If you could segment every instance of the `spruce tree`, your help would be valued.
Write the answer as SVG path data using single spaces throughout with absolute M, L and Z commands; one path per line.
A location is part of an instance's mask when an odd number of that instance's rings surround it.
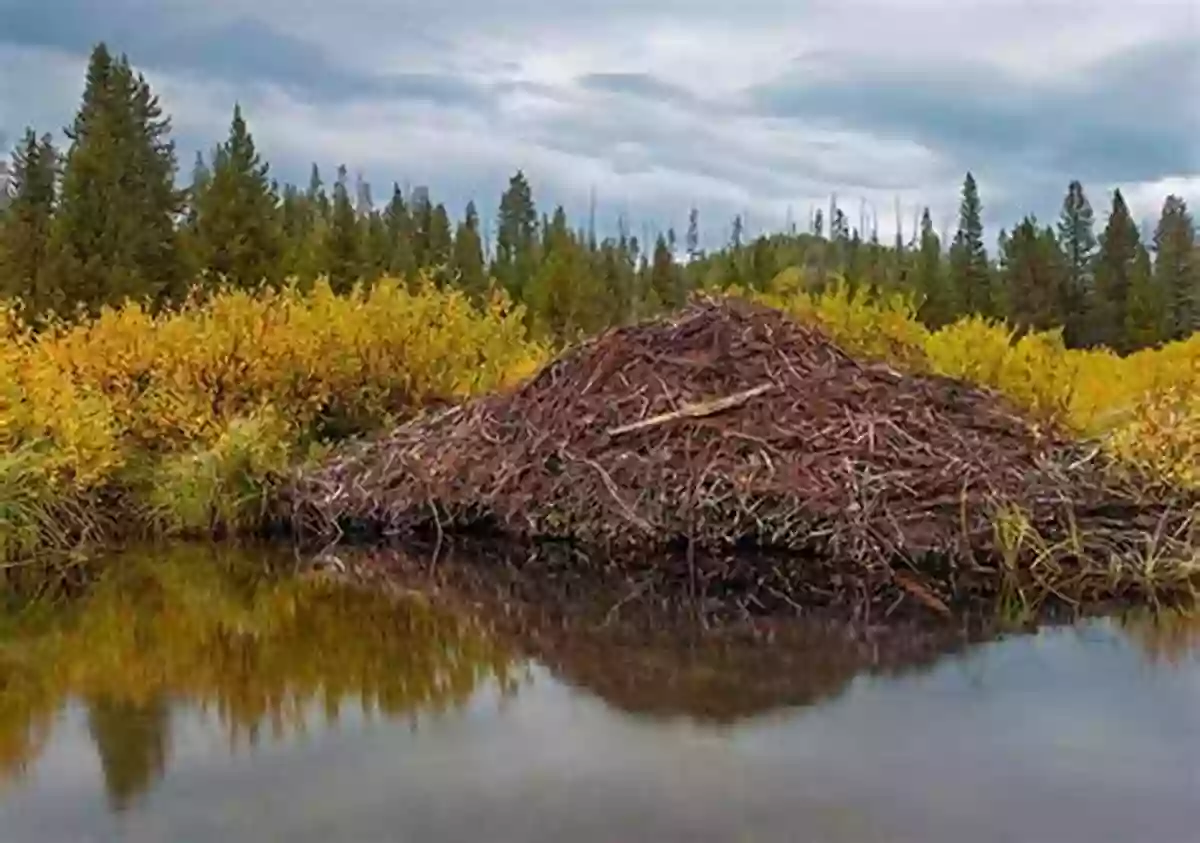
M 1092 208 L 1079 181 L 1072 181 L 1063 202 L 1058 228 L 1058 240 L 1065 259 L 1065 274 L 1061 308 L 1063 315 L 1064 337 L 1068 346 L 1077 347 L 1089 341 L 1087 333 L 1089 307 L 1094 288 L 1094 264 L 1097 243 L 1094 228 L 1094 217 Z
M 946 324 L 954 318 L 954 302 L 948 298 L 942 262 L 942 252 L 941 243 L 932 222 L 930 211 L 928 207 L 923 210 L 919 227 L 919 248 L 917 257 L 915 285 L 922 303 L 918 312 L 923 322 L 935 327 Z
M 363 270 L 369 280 L 373 281 L 390 274 L 391 243 L 383 213 L 378 210 L 372 209 L 361 219 L 363 251 Z
M 982 209 L 976 182 L 972 174 L 968 172 L 963 183 L 958 226 L 950 252 L 950 283 L 956 303 L 963 313 L 996 316 L 991 270 L 983 238 Z
M 443 204 L 439 202 L 430 209 L 428 220 L 428 230 L 426 239 L 428 251 L 426 257 L 426 262 L 429 267 L 435 269 L 438 276 L 443 282 L 452 277 L 453 250 L 454 240 L 453 228 L 447 210 Z
M 1001 268 L 1009 321 L 1020 330 L 1048 330 L 1061 324 L 1062 288 L 1065 274 L 1055 237 L 1051 230 L 1039 228 L 1034 217 L 1028 215 L 1002 243 Z
M 24 302 L 27 314 L 36 318 L 62 306 L 61 292 L 49 271 L 47 262 L 56 200 L 56 187 L 59 156 L 49 135 L 39 136 L 30 128 L 13 155 L 11 168 L 6 168 L 5 205 L 0 215 L 0 297 L 19 298 Z
M 433 226 L 433 215 L 434 209 L 426 186 L 417 186 L 411 193 L 410 212 L 412 223 L 411 240 L 414 263 L 417 269 L 427 269 L 431 264 L 431 233 Z
M 475 299 L 480 299 L 486 294 L 488 287 L 480 234 L 480 222 L 474 201 L 468 202 L 463 220 L 459 224 L 455 233 L 453 252 L 453 265 L 458 286 Z
M 1167 318 L 1164 327 L 1164 339 L 1183 339 L 1200 329 L 1200 267 L 1196 255 L 1196 227 L 1185 201 L 1179 196 L 1171 195 L 1166 198 L 1154 233 L 1153 242 L 1155 253 L 1154 272 L 1155 286 L 1163 295 Z
M 1126 332 L 1131 286 L 1141 243 L 1140 234 L 1131 216 L 1121 191 L 1117 189 L 1113 194 L 1111 210 L 1100 243 L 1095 265 L 1095 287 L 1090 309 L 1088 334 L 1091 342 L 1122 351 L 1129 350 Z
M 417 268 L 413 245 L 413 221 L 400 186 L 394 183 L 392 196 L 382 215 L 389 245 L 389 258 L 388 271 L 396 277 L 411 280 Z
M 667 236 L 660 233 L 657 237 L 651 263 L 648 295 L 649 293 L 651 308 L 673 308 L 681 304 L 677 269 Z
M 235 106 L 227 140 L 215 151 L 210 179 L 194 187 L 196 194 L 195 250 L 200 267 L 222 280 L 242 289 L 255 289 L 264 284 L 275 286 L 282 277 L 284 251 L 281 224 L 278 212 L 278 200 L 268 179 L 268 165 L 260 158 L 239 106 Z
M 1149 252 L 1140 241 L 1136 247 L 1129 278 L 1129 295 L 1123 334 L 1124 340 L 1123 350 L 1132 350 L 1152 346 L 1167 339 L 1172 325 L 1171 315 L 1168 308 L 1168 291 L 1163 288 L 1153 272 Z
M 523 172 L 519 171 L 512 176 L 500 202 L 493 274 L 504 288 L 518 300 L 523 299 L 522 290 L 532 279 L 538 263 L 538 217 L 530 186 Z
M 534 327 L 559 339 L 569 341 L 601 329 L 608 321 L 605 291 L 598 278 L 591 272 L 583 244 L 575 236 L 568 225 L 564 209 L 559 205 L 545 227 L 543 257 L 536 273 L 527 286 L 527 302 Z
M 175 221 L 184 208 L 184 193 L 173 184 L 177 168 L 174 144 L 169 140 L 170 122 L 142 74 L 135 74 L 125 56 L 114 58 L 102 42 L 91 52 L 82 104 L 66 133 L 70 143 L 65 159 L 60 203 L 54 226 L 52 258 L 67 296 L 67 306 L 78 304 L 90 310 L 131 297 L 161 305 L 186 293 L 185 268 Z
M 330 226 L 325 253 L 325 269 L 331 288 L 338 294 L 346 294 L 363 277 L 363 266 L 361 244 L 357 215 L 348 191 L 346 167 L 340 166 L 335 184 Z

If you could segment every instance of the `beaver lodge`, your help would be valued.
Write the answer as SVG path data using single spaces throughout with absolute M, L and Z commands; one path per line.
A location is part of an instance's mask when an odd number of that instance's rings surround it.
M 997 395 L 947 378 L 901 374 L 884 365 L 855 361 L 819 330 L 743 300 L 698 300 L 671 317 L 615 329 L 571 349 L 519 387 L 416 418 L 381 438 L 349 446 L 325 464 L 302 472 L 284 495 L 285 512 L 298 536 L 326 541 L 350 536 L 375 539 L 436 538 L 439 544 L 462 532 L 507 538 L 535 548 L 556 539 L 572 548 L 554 565 L 587 574 L 608 571 L 643 590 L 732 602 L 749 613 L 844 603 L 895 605 L 904 599 L 943 612 L 962 599 L 1007 597 L 1027 604 L 1049 598 L 1072 603 L 1188 592 L 1196 583 L 1196 500 L 1119 476 L 1090 449 L 1053 430 L 1039 430 Z

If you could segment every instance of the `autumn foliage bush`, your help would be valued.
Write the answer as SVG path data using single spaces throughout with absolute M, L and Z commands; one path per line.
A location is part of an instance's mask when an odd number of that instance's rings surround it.
M 481 307 L 457 291 L 442 290 L 423 280 L 414 284 L 387 279 L 340 297 L 321 282 L 312 290 L 225 291 L 158 315 L 132 302 L 83 322 L 50 324 L 34 334 L 11 306 L 0 313 L 0 455 L 0 556 L 35 548 L 36 523 L 61 521 L 61 509 L 69 505 L 121 506 L 140 523 L 169 531 L 244 526 L 258 508 L 266 485 L 306 448 L 319 447 L 320 441 L 381 427 L 431 402 L 452 401 L 497 388 L 533 373 L 550 352 L 527 337 L 523 310 L 498 293 Z

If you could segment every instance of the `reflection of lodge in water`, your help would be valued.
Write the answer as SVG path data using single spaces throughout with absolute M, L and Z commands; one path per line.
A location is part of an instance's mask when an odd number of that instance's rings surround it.
M 833 622 L 791 623 L 702 632 L 693 625 L 662 624 L 661 615 L 640 614 L 636 600 L 621 604 L 620 623 L 613 622 L 613 602 L 578 602 L 540 578 L 533 592 L 519 577 L 481 576 L 479 566 L 441 559 L 431 575 L 425 562 L 390 551 L 359 559 L 372 571 L 388 570 L 390 587 L 344 587 L 325 577 L 272 578 L 263 574 L 262 560 L 205 548 L 178 548 L 167 555 L 123 556 L 76 603 L 12 633 L 0 647 L 0 779 L 22 776 L 48 742 L 57 713 L 72 700 L 82 704 L 113 809 L 124 808 L 162 776 L 170 760 L 172 700 L 214 711 L 234 747 L 257 744 L 265 726 L 275 739 L 304 726 L 316 706 L 332 721 L 348 703 L 368 714 L 417 722 L 421 714 L 461 707 L 488 683 L 517 693 L 524 658 L 541 663 L 561 681 L 586 690 L 625 712 L 726 723 L 785 707 L 804 707 L 833 698 L 862 672 L 895 673 L 932 667 L 946 653 L 962 651 L 987 634 L 908 624 L 885 631 Z M 1124 619 L 1131 640 L 1153 657 L 1180 658 L 1200 643 L 1200 619 L 1169 615 Z M 415 586 L 426 596 L 397 597 Z

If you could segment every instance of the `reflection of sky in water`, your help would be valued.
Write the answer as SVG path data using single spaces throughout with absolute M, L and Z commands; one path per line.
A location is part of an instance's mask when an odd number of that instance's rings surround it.
M 314 705 L 308 734 L 273 743 L 267 731 L 257 749 L 231 753 L 214 716 L 181 705 L 174 710 L 167 774 L 128 812 L 115 818 L 107 809 L 96 755 L 82 711 L 71 707 L 26 781 L 0 797 L 0 842 L 25 843 L 114 840 L 145 841 L 273 840 L 306 841 L 474 840 L 491 841 L 791 840 L 920 843 L 975 841 L 1194 843 L 1200 823 L 1200 659 L 1176 667 L 1151 665 L 1119 634 L 1099 625 L 1084 631 L 1055 631 L 988 645 L 905 678 L 859 677 L 838 700 L 804 710 L 776 711 L 727 729 L 704 728 L 685 721 L 634 719 L 541 673 L 512 700 L 483 690 L 464 711 L 422 716 L 415 733 L 407 720 L 367 722 L 348 705 L 332 730 Z

